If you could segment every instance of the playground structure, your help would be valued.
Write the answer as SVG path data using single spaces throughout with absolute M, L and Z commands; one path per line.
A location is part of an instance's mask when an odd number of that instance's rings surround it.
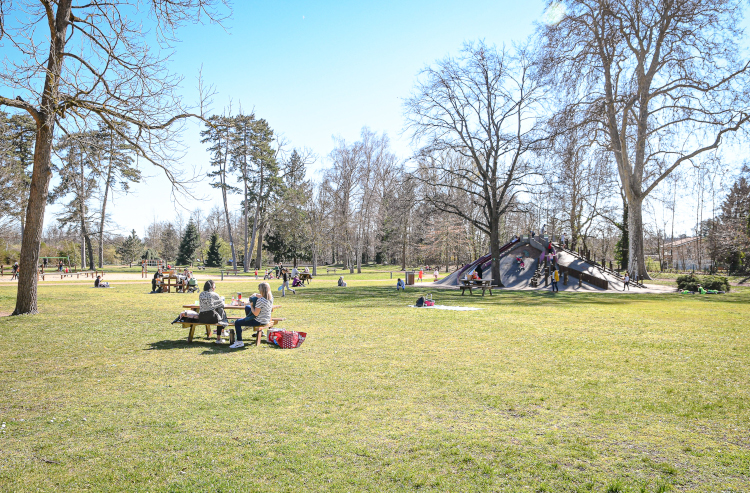
M 605 290 L 613 289 L 622 290 L 624 286 L 624 277 L 603 263 L 598 263 L 587 255 L 567 249 L 553 236 L 533 236 L 529 235 L 515 238 L 508 243 L 500 247 L 499 263 L 500 271 L 500 286 L 512 289 L 543 289 L 548 287 L 554 270 L 559 270 L 561 285 L 567 285 L 571 282 L 570 278 L 575 278 L 579 288 L 584 286 L 588 289 Z M 480 266 L 486 278 L 492 275 L 492 256 L 488 254 L 460 268 L 436 284 L 446 286 L 460 286 L 460 280 L 473 272 Z M 642 284 L 631 280 L 630 287 L 643 288 Z M 550 242 L 553 248 L 551 255 L 547 255 Z M 499 284 L 493 279 L 493 285 Z M 516 259 L 522 259 L 523 264 Z

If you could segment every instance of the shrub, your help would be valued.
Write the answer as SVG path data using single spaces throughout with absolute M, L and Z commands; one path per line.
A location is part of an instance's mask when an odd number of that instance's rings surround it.
M 728 292 L 730 289 L 728 278 L 720 276 L 696 276 L 693 274 L 683 275 L 677 277 L 678 290 L 687 290 L 697 292 L 699 283 L 705 290 L 715 290 Z

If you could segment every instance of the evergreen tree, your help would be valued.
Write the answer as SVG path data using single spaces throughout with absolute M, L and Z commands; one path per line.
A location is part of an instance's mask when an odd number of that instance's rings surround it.
M 312 183 L 305 180 L 306 164 L 312 161 L 310 154 L 302 155 L 295 149 L 287 162 L 283 164 L 283 180 L 275 193 L 278 198 L 275 202 L 276 208 L 273 212 L 273 218 L 274 232 L 266 238 L 268 249 L 278 261 L 290 259 L 296 267 L 298 259 L 310 259 L 311 247 L 307 205 L 312 198 Z
M 0 186 L 0 222 L 7 217 L 18 222 L 21 231 L 23 231 L 31 177 L 31 169 L 33 161 L 35 134 L 35 122 L 29 115 L 22 115 L 18 114 L 10 115 L 4 112 L 0 112 L 0 182 L 4 186 Z
M 121 257 L 125 263 L 130 263 L 136 260 L 140 257 L 143 250 L 143 243 L 138 237 L 134 229 L 131 234 L 116 250 L 117 255 Z
M 186 265 L 191 263 L 200 246 L 200 236 L 194 222 L 191 220 L 188 224 L 180 244 L 177 259 L 177 265 Z
M 232 131 L 234 127 L 234 117 L 214 115 L 210 117 L 205 130 L 201 132 L 201 143 L 211 144 L 207 150 L 210 154 L 210 165 L 217 169 L 208 173 L 208 177 L 214 179 L 210 184 L 213 188 L 221 188 L 226 224 L 227 234 L 231 250 L 232 262 L 236 266 L 237 255 L 236 255 L 232 225 L 227 197 L 227 192 L 236 193 L 240 192 L 238 188 L 227 183 L 228 174 L 229 158 L 232 151 Z
M 178 253 L 178 236 L 174 227 L 170 222 L 161 234 L 161 245 L 162 243 L 161 257 L 166 261 L 170 262 L 174 261 Z
M 158 258 L 158 256 L 157 252 L 150 248 L 146 249 L 141 257 L 141 259 L 148 260 L 154 260 Z
M 211 234 L 210 243 L 204 264 L 209 267 L 222 267 L 222 257 L 220 252 L 221 242 L 217 233 L 215 232 Z

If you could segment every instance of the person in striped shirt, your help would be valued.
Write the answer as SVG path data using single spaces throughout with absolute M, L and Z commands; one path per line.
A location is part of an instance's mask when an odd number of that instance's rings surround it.
M 250 299 L 251 303 L 245 306 L 246 317 L 235 321 L 235 327 L 236 339 L 235 343 L 231 344 L 229 348 L 240 348 L 244 346 L 242 338 L 242 331 L 243 327 L 257 327 L 269 324 L 271 320 L 271 314 L 273 306 L 273 297 L 269 283 L 265 282 L 259 284 L 259 290 L 260 294 L 254 294 Z

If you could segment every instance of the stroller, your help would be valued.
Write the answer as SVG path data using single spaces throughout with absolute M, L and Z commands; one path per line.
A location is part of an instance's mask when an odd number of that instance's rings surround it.
M 187 289 L 187 293 L 199 292 L 198 291 L 197 281 L 195 278 L 191 278 L 188 282 Z
M 520 269 L 522 269 L 525 267 L 525 263 L 523 258 L 517 256 L 516 258 L 516 262 L 518 263 Z
M 302 283 L 297 275 L 293 278 L 292 287 L 298 287 L 302 286 Z

